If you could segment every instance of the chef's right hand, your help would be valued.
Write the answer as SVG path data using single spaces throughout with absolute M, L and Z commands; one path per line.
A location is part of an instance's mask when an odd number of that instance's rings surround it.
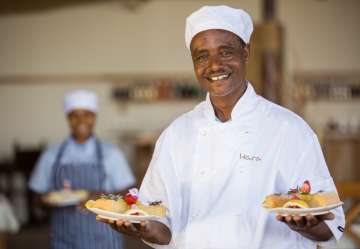
M 119 232 L 130 236 L 140 238 L 152 243 L 163 245 L 169 244 L 171 237 L 171 233 L 167 226 L 159 222 L 155 221 L 142 221 L 139 223 L 132 223 L 128 221 L 124 220 L 115 220 L 117 221 L 105 219 L 98 216 L 95 218 L 100 221 L 110 225 L 114 229 Z
M 151 236 L 151 225 L 149 221 L 142 221 L 139 223 L 135 224 L 125 220 L 110 220 L 102 218 L 98 216 L 95 218 L 99 221 L 109 224 L 112 228 L 121 233 L 134 237 L 146 238 Z

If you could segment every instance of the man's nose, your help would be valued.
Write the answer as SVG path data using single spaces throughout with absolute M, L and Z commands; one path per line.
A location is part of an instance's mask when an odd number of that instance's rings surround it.
M 221 61 L 219 57 L 219 56 L 214 55 L 216 56 L 211 56 L 209 62 L 209 69 L 213 72 L 215 72 L 219 70 L 223 66 Z

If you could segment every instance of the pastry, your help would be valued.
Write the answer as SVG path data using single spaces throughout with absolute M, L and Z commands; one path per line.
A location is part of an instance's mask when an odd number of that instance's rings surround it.
M 290 189 L 287 194 L 275 194 L 267 196 L 264 201 L 262 205 L 265 208 L 317 208 L 339 203 L 340 201 L 337 192 L 320 192 L 311 194 L 311 186 L 309 181 L 304 181 L 303 185 L 294 189 Z
M 268 208 L 274 208 L 283 206 L 289 199 L 288 195 L 278 194 L 274 194 L 266 197 L 262 205 L 263 207 Z
M 113 212 L 119 213 L 123 213 L 130 209 L 128 205 L 127 205 L 123 199 L 119 198 L 115 199 L 108 196 L 102 196 L 102 197 L 94 201 L 95 200 L 90 200 L 84 205 L 88 208 L 97 208 Z
M 306 201 L 301 200 L 297 199 L 295 199 L 293 200 L 288 201 L 281 207 L 286 208 L 309 208 L 309 206 Z
M 166 215 L 166 209 L 162 204 L 161 206 L 161 202 L 154 202 L 150 203 L 147 205 L 144 204 L 139 201 L 136 204 L 137 208 L 141 210 L 146 212 L 146 213 L 150 215 L 159 216 L 161 217 Z
M 161 217 L 166 215 L 166 208 L 162 205 L 160 201 L 156 202 L 152 202 L 148 204 L 145 204 L 140 201 L 138 197 L 138 193 L 137 189 L 130 189 L 128 193 L 124 196 L 110 194 L 108 195 L 102 195 L 99 199 L 95 200 L 89 200 L 85 205 L 85 207 L 90 209 L 93 208 L 97 208 L 113 212 L 134 215 L 146 215 L 157 216 Z
M 88 196 L 88 192 L 85 190 L 73 190 L 63 189 L 65 190 L 50 192 L 46 197 L 46 199 L 50 202 L 54 203 L 58 203 L 70 200 L 80 200 L 78 201 L 85 200 Z
M 334 204 L 341 202 L 340 201 L 338 194 L 335 192 L 319 192 L 314 194 L 313 194 L 311 199 L 309 202 L 310 207 L 322 207 Z

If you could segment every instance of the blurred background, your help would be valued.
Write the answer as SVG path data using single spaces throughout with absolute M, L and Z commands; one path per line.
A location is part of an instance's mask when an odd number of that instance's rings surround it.
M 74 89 L 83 88 L 95 91 L 100 99 L 100 111 L 98 117 L 96 132 L 100 138 L 116 144 L 123 150 L 140 184 L 151 156 L 156 139 L 161 131 L 178 115 L 191 109 L 203 98 L 204 94 L 197 86 L 192 69 L 191 57 L 185 46 L 184 37 L 185 18 L 193 11 L 204 5 L 224 4 L 245 9 L 250 13 L 256 26 L 252 39 L 252 55 L 248 71 L 248 78 L 254 85 L 258 93 L 294 111 L 303 117 L 318 134 L 330 170 L 338 186 L 341 198 L 345 200 L 348 223 L 346 234 L 337 248 L 360 248 L 359 203 L 360 191 L 360 0 L 352 0 L 177 0 L 40 0 L 36 1 L 16 0 L 2 0 L 0 4 L 0 188 L 0 248 L 48 248 L 48 221 L 46 213 L 35 206 L 27 186 L 29 175 L 42 150 L 48 145 L 60 142 L 67 136 L 68 130 L 62 107 L 62 100 L 64 93 Z M 149 248 L 139 243 L 127 238 L 126 248 Z

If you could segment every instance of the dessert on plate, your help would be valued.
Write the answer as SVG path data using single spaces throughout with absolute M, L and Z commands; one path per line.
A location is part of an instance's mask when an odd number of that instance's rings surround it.
M 48 201 L 52 203 L 58 203 L 60 204 L 64 202 L 68 202 L 71 201 L 76 202 L 78 201 L 79 202 L 86 199 L 88 196 L 88 191 L 84 190 L 80 190 L 62 189 L 64 190 L 49 192 L 46 196 L 47 201 Z
M 301 187 L 294 188 L 289 190 L 287 194 L 273 194 L 266 197 L 262 204 L 263 207 L 268 209 L 277 208 L 296 208 L 300 209 L 309 208 L 320 208 L 339 203 L 341 202 L 337 193 L 335 192 L 319 192 L 311 194 L 311 187 L 310 182 L 306 180 Z
M 94 200 L 90 200 L 85 203 L 85 207 L 89 209 L 96 208 L 116 213 L 128 215 L 147 216 L 156 216 L 161 217 L 166 215 L 166 209 L 162 204 L 161 206 L 161 201 L 152 202 L 148 203 L 144 203 L 139 200 L 138 193 L 138 189 L 130 189 L 128 193 L 124 196 L 111 194 L 107 195 L 101 195 L 99 199 Z
M 88 208 L 96 208 L 112 212 L 121 213 L 123 213 L 130 209 L 129 208 L 128 204 L 123 200 L 122 196 L 110 194 L 108 195 L 102 194 L 99 199 L 93 200 L 89 200 L 85 203 L 85 207 Z

